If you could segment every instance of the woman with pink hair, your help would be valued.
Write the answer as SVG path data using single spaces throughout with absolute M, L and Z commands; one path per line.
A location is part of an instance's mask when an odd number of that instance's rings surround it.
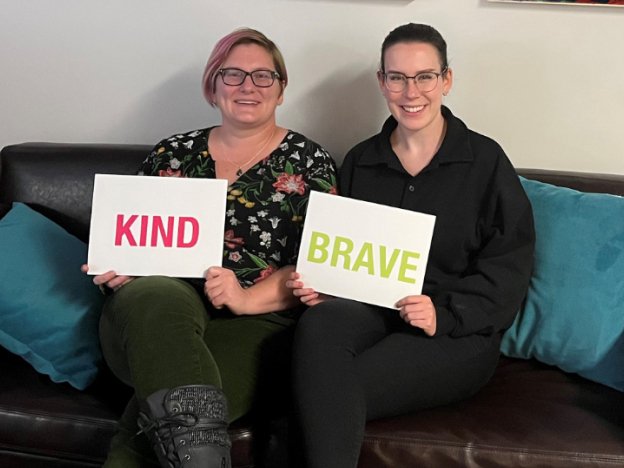
M 221 468 L 231 466 L 227 425 L 258 407 L 273 408 L 270 403 L 284 401 L 283 393 L 289 386 L 290 338 L 300 311 L 299 303 L 285 286 L 286 277 L 293 271 L 310 190 L 335 192 L 335 163 L 323 148 L 301 134 L 276 125 L 275 110 L 283 101 L 288 78 L 283 58 L 277 46 L 259 31 L 243 28 L 226 35 L 215 46 L 203 74 L 203 95 L 221 114 L 221 125 L 176 134 L 157 143 L 138 172 L 144 175 L 227 179 L 228 187 L 222 266 L 210 266 L 203 281 L 157 276 L 133 278 L 110 272 L 94 277 L 94 282 L 108 292 L 100 324 L 101 343 L 106 361 L 114 373 L 136 392 L 123 415 L 105 466 L 129 468 L 147 466 Z

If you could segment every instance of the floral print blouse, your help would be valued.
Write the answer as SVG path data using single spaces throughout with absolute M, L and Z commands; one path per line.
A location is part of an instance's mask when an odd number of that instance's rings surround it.
M 267 277 L 280 267 L 295 264 L 309 195 L 312 190 L 336 194 L 336 166 L 330 155 L 320 146 L 299 133 L 289 130 L 279 146 L 268 156 L 250 168 L 228 187 L 224 240 L 223 266 L 233 271 L 244 288 Z M 159 142 L 144 161 L 138 175 L 204 178 L 216 178 L 215 162 L 210 155 L 207 138 L 212 127 L 172 136 Z

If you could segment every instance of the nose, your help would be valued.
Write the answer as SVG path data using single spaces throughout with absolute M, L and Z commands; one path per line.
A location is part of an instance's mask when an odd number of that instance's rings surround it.
M 244 79 L 240 86 L 241 89 L 245 89 L 246 90 L 255 88 L 255 86 L 253 82 L 250 74 L 247 74 Z
M 406 81 L 406 84 L 405 91 L 408 96 L 417 96 L 421 94 L 421 92 L 418 87 L 416 80 L 414 77 L 408 77 Z

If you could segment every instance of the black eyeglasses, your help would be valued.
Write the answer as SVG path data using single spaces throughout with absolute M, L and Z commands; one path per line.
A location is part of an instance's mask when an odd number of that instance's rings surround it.
M 271 87 L 274 83 L 276 78 L 279 79 L 280 75 L 276 72 L 271 70 L 261 69 L 255 70 L 248 72 L 238 68 L 223 68 L 218 70 L 218 74 L 220 74 L 224 84 L 230 86 L 238 86 L 243 84 L 247 76 L 250 76 L 252 81 L 255 86 L 265 88 Z
M 380 72 L 384 79 L 384 83 L 387 89 L 392 92 L 401 92 L 405 90 L 409 79 L 413 79 L 417 88 L 422 92 L 430 92 L 437 86 L 439 77 L 445 74 L 448 68 L 444 68 L 441 72 L 422 72 L 414 76 L 408 76 L 399 72 L 387 72 L 389 73 Z

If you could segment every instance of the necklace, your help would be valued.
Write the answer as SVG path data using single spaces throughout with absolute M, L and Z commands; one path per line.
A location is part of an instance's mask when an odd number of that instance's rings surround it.
M 268 138 L 264 142 L 258 151 L 249 159 L 241 164 L 236 164 L 226 159 L 220 160 L 220 162 L 225 162 L 234 167 L 239 167 L 236 171 L 236 176 L 239 177 L 244 173 L 243 168 L 262 154 L 268 144 L 273 138 L 276 132 L 277 128 L 275 126 Z

